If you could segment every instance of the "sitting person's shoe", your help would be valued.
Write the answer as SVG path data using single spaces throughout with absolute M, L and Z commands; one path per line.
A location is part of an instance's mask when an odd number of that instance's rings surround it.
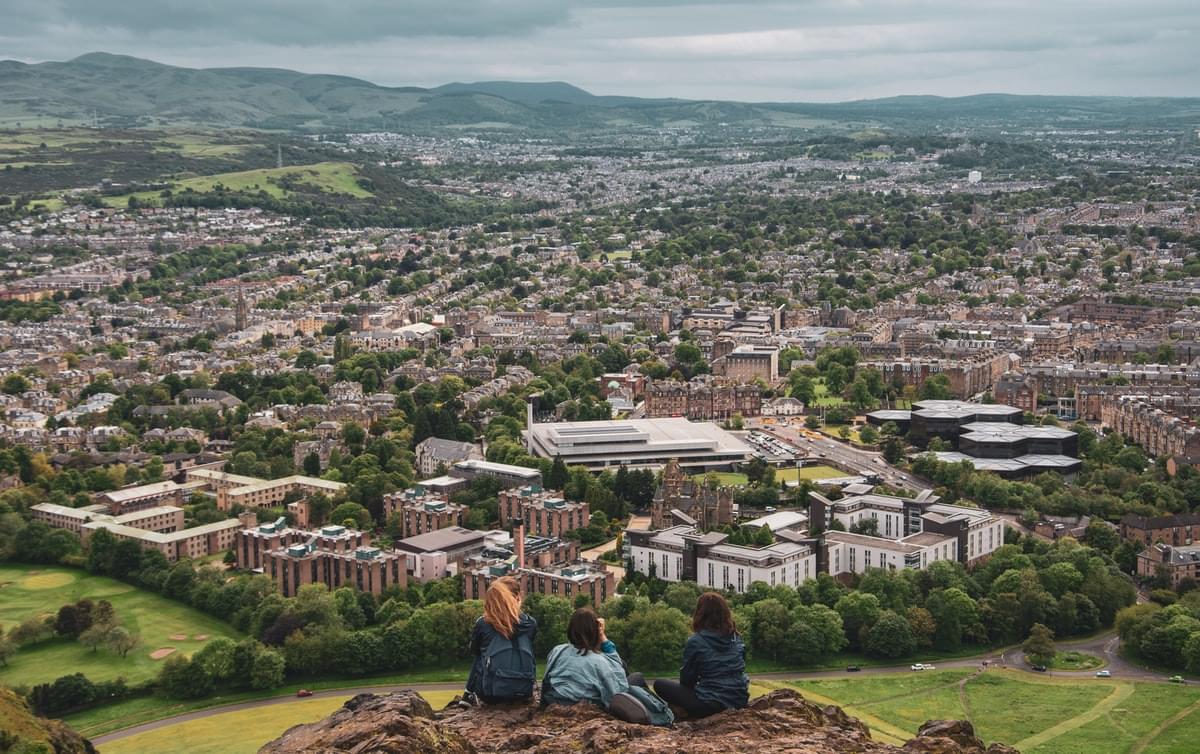
M 650 724 L 650 718 L 648 710 L 638 699 L 627 693 L 621 693 L 613 696 L 608 709 L 613 716 L 621 720 L 632 723 L 645 725 Z

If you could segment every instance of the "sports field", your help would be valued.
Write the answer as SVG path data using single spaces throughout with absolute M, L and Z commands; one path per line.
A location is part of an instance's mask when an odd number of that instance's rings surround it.
M 794 482 L 802 479 L 813 480 L 846 477 L 847 473 L 832 467 L 824 465 L 815 465 L 799 468 L 784 468 L 775 470 L 775 479 L 790 482 Z
M 992 669 L 982 673 L 966 669 L 851 679 L 800 681 L 793 684 L 812 700 L 837 703 L 870 726 L 874 737 L 895 744 L 914 735 L 921 724 L 931 719 L 969 719 L 986 743 L 1003 742 L 1027 754 L 1183 754 L 1197 751 L 1196 742 L 1200 737 L 1200 688 L 1089 678 L 1073 679 L 1045 678 L 1011 670 Z
M 150 658 L 151 653 L 169 648 L 178 653 L 191 654 L 203 646 L 206 640 L 198 637 L 242 638 L 231 626 L 182 604 L 109 578 L 91 575 L 79 569 L 43 566 L 0 565 L 0 629 L 5 631 L 29 616 L 54 614 L 62 604 L 73 603 L 85 597 L 94 601 L 107 600 L 112 603 L 121 625 L 141 636 L 142 643 L 123 658 L 104 647 L 92 652 L 75 641 L 56 638 L 19 650 L 0 671 L 0 683 L 11 686 L 51 681 L 63 675 L 81 672 L 94 681 L 123 677 L 131 683 L 155 676 L 162 661 Z

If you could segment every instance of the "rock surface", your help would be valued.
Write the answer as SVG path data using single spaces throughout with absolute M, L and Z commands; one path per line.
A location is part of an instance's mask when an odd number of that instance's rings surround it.
M 49 751 L 55 754 L 97 754 L 91 743 L 60 721 L 37 717 L 31 712 L 23 699 L 9 689 L 0 688 L 0 751 Z
M 384 695 L 364 694 L 355 697 L 325 720 L 294 727 L 260 750 L 260 754 L 324 753 L 329 752 L 432 754 L 591 754 L 725 754 L 729 752 L 753 752 L 757 754 L 829 754 L 851 752 L 866 754 L 1016 754 L 1016 750 L 998 743 L 986 748 L 976 736 L 970 723 L 963 721 L 932 721 L 923 725 L 917 737 L 901 748 L 871 740 L 866 726 L 837 707 L 814 704 L 792 690 L 777 690 L 753 701 L 747 709 L 724 712 L 703 720 L 679 722 L 671 729 L 634 725 L 615 720 L 595 706 L 584 704 L 540 710 L 534 705 L 444 710 L 436 714 L 416 692 L 406 691 Z

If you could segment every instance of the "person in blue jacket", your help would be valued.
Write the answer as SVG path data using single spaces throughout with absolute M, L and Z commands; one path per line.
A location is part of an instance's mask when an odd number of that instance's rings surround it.
M 692 619 L 692 634 L 686 642 L 679 681 L 657 679 L 653 685 L 656 694 L 671 705 L 683 709 L 691 719 L 702 718 L 727 709 L 741 709 L 749 702 L 749 680 L 745 670 L 745 644 L 737 632 L 732 613 L 727 602 L 718 592 L 706 592 L 699 597 Z
M 568 643 L 555 646 L 548 655 L 541 693 L 542 705 L 555 704 L 571 705 L 581 702 L 591 702 L 607 709 L 619 718 L 632 722 L 648 722 L 647 711 L 639 704 L 631 704 L 628 694 L 631 685 L 647 688 L 644 676 L 639 673 L 627 674 L 625 665 L 614 644 L 606 635 L 604 622 L 591 608 L 581 607 L 572 615 L 567 628 Z

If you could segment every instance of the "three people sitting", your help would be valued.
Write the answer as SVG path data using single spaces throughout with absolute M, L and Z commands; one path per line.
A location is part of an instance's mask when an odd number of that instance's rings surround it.
M 567 643 L 556 645 L 549 653 L 541 687 L 542 705 L 588 702 L 599 705 L 620 719 L 641 724 L 669 725 L 675 720 L 669 704 L 686 712 L 690 718 L 701 718 L 726 709 L 743 708 L 748 702 L 748 679 L 745 673 L 745 646 L 737 633 L 729 606 L 721 595 L 710 592 L 700 596 L 692 622 L 693 634 L 687 641 L 679 681 L 656 680 L 652 694 L 641 672 L 631 674 L 605 630 L 605 622 L 589 607 L 576 609 L 567 626 Z M 520 611 L 520 592 L 517 580 L 507 577 L 494 582 L 486 593 L 484 615 L 476 622 L 470 649 L 475 657 L 466 689 L 484 703 L 528 702 L 533 696 L 533 642 L 537 629 L 536 621 Z

